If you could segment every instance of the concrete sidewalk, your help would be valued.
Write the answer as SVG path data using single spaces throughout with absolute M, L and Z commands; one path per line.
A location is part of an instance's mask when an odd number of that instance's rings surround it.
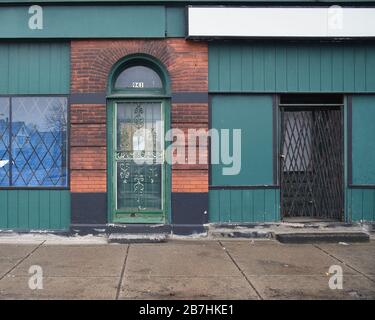
M 190 241 L 179 241 L 175 240 L 164 243 L 119 245 L 121 244 L 52 245 L 42 241 L 31 244 L 0 244 L 0 299 L 7 299 L 375 299 L 375 241 L 359 244 L 351 244 L 285 245 L 272 240 L 254 241 L 249 240 L 209 241 L 200 240 Z M 331 265 L 340 265 L 343 270 L 343 290 L 331 290 L 328 285 L 329 277 L 328 270 Z M 29 269 L 33 264 L 43 268 L 43 290 L 29 290 Z

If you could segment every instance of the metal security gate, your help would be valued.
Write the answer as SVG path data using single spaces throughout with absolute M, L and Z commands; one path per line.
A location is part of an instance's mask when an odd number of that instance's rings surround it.
M 336 220 L 341 220 L 343 216 L 343 123 L 341 107 L 325 107 L 309 105 L 311 106 L 281 106 L 281 159 L 280 163 L 281 183 L 281 206 L 283 218 L 306 218 Z

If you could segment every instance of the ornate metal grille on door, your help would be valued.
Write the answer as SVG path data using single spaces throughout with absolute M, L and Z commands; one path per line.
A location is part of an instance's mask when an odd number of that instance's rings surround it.
M 281 109 L 281 152 L 281 203 L 283 217 L 307 217 L 321 219 L 331 219 L 338 220 L 342 218 L 343 210 L 343 142 L 342 113 L 340 108 L 324 108 L 316 107 L 308 109 L 303 107 L 298 108 L 285 107 Z
M 123 103 L 117 104 L 117 126 L 116 147 L 115 154 L 117 187 L 116 198 L 117 196 L 116 207 L 119 210 L 140 212 L 141 211 L 158 211 L 162 210 L 162 191 L 163 169 L 163 141 L 162 136 L 163 128 L 161 108 L 161 103 L 135 103 Z

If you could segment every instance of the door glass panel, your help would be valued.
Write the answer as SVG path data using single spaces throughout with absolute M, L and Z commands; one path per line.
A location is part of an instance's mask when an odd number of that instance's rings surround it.
M 117 104 L 116 135 L 115 166 L 116 176 L 116 206 L 117 210 L 132 211 L 158 211 L 162 210 L 163 153 L 164 148 L 163 141 L 163 124 L 161 103 L 139 102 L 133 102 L 131 103 L 123 103 Z

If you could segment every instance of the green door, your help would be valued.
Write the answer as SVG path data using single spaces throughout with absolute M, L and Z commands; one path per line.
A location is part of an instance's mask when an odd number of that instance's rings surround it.
M 136 223 L 153 222 L 165 222 L 165 170 L 164 147 L 164 109 L 162 101 L 153 101 L 141 100 L 139 101 L 118 101 L 114 103 L 113 135 L 112 176 L 112 186 L 113 190 L 112 205 L 114 212 L 114 222 L 132 222 Z
M 165 67 L 151 56 L 140 54 L 126 56 L 116 64 L 111 72 L 108 92 L 107 121 L 108 201 L 108 218 L 110 222 L 121 223 L 165 223 L 170 217 L 170 201 L 171 169 L 165 160 L 165 134 L 170 124 L 170 89 L 169 78 Z

